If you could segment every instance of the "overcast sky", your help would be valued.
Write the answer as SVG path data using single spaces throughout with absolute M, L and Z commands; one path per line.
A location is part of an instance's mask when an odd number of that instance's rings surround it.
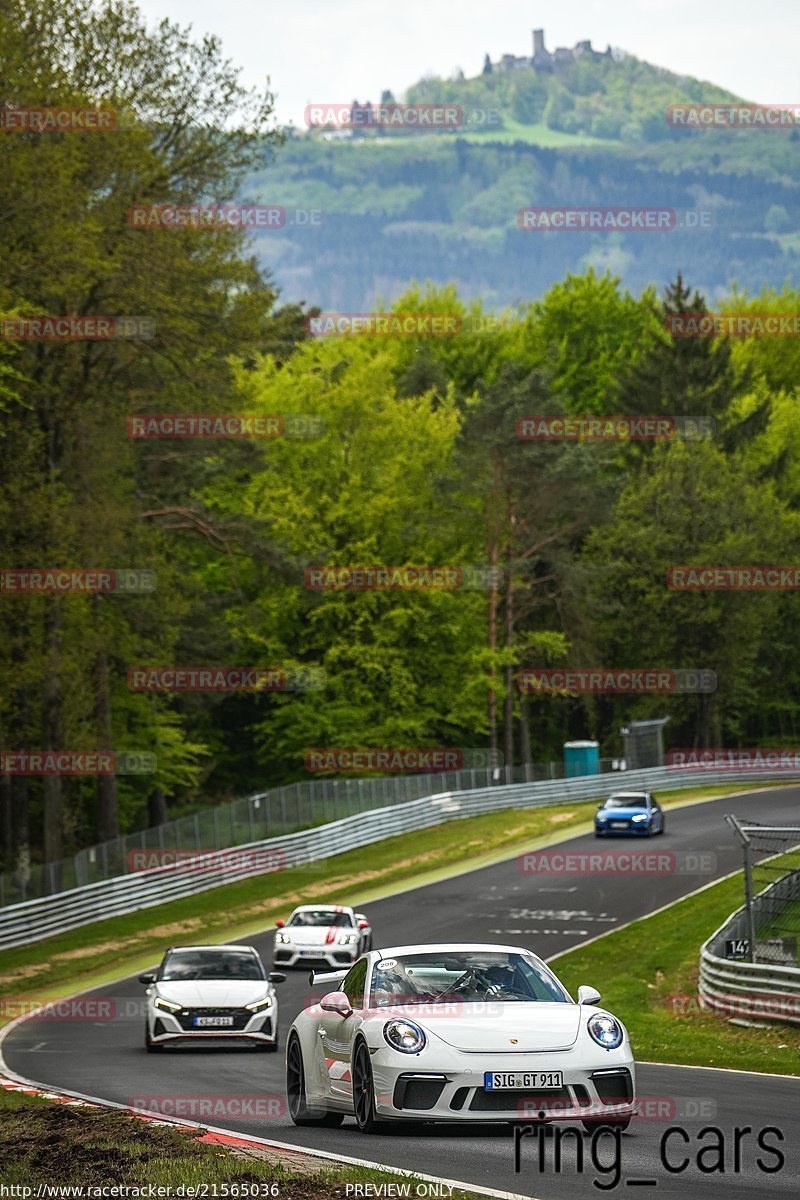
M 460 66 L 468 76 L 478 74 L 487 50 L 494 61 L 503 53 L 530 54 L 533 27 L 544 27 L 547 49 L 590 38 L 596 50 L 615 45 L 655 64 L 719 84 L 753 101 L 783 103 L 800 103 L 800 59 L 797 52 L 800 29 L 800 0 L 559 0 L 557 5 L 515 0 L 328 0 L 137 0 L 149 22 L 165 16 L 200 33 L 212 32 L 221 36 L 227 55 L 242 67 L 243 81 L 257 86 L 269 74 L 277 99 L 277 121 L 302 125 L 305 105 L 314 102 L 377 101 L 385 87 L 397 95 L 425 74 L 449 75 Z

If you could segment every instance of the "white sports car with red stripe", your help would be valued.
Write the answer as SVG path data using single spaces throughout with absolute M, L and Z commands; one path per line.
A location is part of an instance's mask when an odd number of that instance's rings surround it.
M 273 965 L 277 967 L 308 966 L 349 967 L 364 952 L 372 947 L 372 929 L 366 917 L 348 906 L 324 905 L 298 905 L 287 922 L 277 920 L 273 954 Z
M 336 1126 L 352 1115 L 363 1132 L 375 1132 L 388 1120 L 415 1121 L 536 1123 L 554 1121 L 626 1128 L 635 1111 L 635 1067 L 628 1035 L 621 1021 L 595 1003 L 601 998 L 595 988 L 580 986 L 576 1003 L 546 964 L 526 948 L 497 945 L 455 944 L 406 946 L 365 954 L 347 971 L 311 975 L 324 994 L 301 1011 L 288 1033 L 286 1057 L 288 1108 L 294 1124 Z

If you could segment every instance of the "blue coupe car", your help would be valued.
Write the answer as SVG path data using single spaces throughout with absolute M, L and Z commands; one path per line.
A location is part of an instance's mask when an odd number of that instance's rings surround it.
M 650 836 L 664 833 L 664 814 L 654 795 L 648 792 L 618 792 L 610 796 L 597 811 L 594 822 L 596 836 L 619 835 Z

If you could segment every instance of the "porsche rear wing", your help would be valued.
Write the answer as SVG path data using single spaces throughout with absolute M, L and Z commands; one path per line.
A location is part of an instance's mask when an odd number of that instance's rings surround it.
M 309 984 L 313 986 L 318 983 L 333 983 L 342 981 L 349 973 L 350 967 L 332 972 L 316 972 L 312 969 L 309 974 Z

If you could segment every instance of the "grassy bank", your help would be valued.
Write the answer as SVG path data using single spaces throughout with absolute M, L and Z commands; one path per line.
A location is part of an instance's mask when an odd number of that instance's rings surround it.
M 213 1195 L 213 1185 L 229 1187 L 228 1195 L 258 1195 L 290 1200 L 344 1200 L 346 1183 L 396 1184 L 397 1175 L 267 1151 L 236 1151 L 199 1141 L 199 1132 L 186 1132 L 137 1120 L 121 1111 L 67 1107 L 32 1096 L 0 1091 L 0 1183 L 5 1185 L 67 1187 L 108 1187 L 112 1185 L 176 1187 L 182 1185 L 208 1185 L 207 1195 Z M 454 1192 L 452 1196 L 466 1199 L 471 1193 Z M 257 1193 L 241 1185 L 260 1185 Z M 413 1195 L 416 1181 L 406 1178 Z
M 574 995 L 580 983 L 592 983 L 602 992 L 602 1004 L 620 1016 L 628 1028 L 638 1060 L 721 1067 L 792 1075 L 797 1073 L 800 1048 L 800 1030 L 790 1026 L 746 1027 L 730 1024 L 726 1019 L 698 1012 L 697 994 L 700 946 L 743 901 L 743 877 L 737 874 L 652 916 L 640 920 L 589 945 L 559 956 L 553 966 Z

